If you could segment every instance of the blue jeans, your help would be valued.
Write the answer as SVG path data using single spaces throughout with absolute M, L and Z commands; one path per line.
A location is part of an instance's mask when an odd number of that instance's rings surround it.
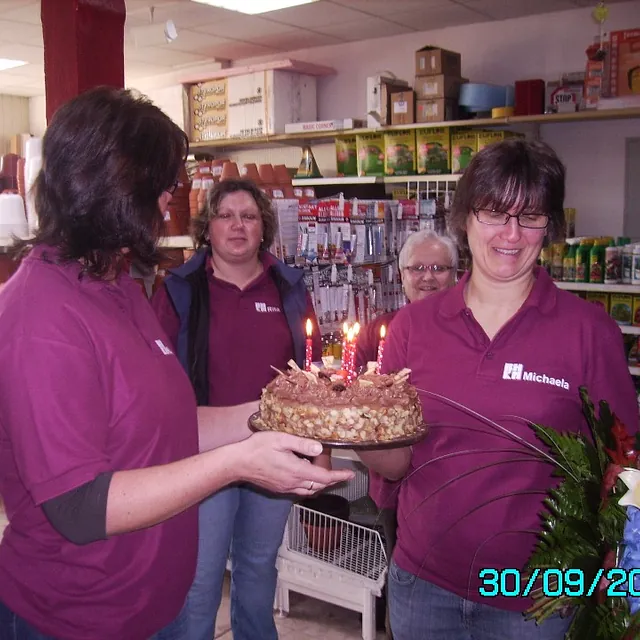
M 424 638 L 430 640 L 562 640 L 571 623 L 571 618 L 552 617 L 539 626 L 534 621 L 527 621 L 521 613 L 499 609 L 491 606 L 466 600 L 417 577 L 399 567 L 392 561 L 389 568 L 389 604 L 392 633 L 394 640 L 416 640 Z
M 55 640 L 55 638 L 43 635 L 23 619 L 18 616 L 0 601 L 0 640 Z M 183 608 L 175 620 L 159 632 L 153 636 L 150 640 L 186 640 L 186 630 L 188 619 L 186 613 L 186 608 Z
M 232 486 L 221 490 L 201 503 L 199 510 L 199 544 L 196 576 L 187 598 L 187 606 L 189 617 L 189 640 L 210 640 L 214 637 L 215 621 L 221 600 L 226 563 L 230 552 L 232 565 L 230 606 L 233 640 L 277 640 L 278 636 L 273 617 L 273 608 L 277 579 L 276 558 L 282 539 L 287 518 L 291 508 L 291 500 L 269 496 L 246 486 Z

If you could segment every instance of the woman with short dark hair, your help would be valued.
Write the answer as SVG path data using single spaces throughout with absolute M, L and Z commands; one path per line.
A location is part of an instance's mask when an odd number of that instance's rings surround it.
M 193 390 L 145 296 L 126 271 L 129 259 L 149 268 L 156 263 L 163 217 L 188 148 L 186 137 L 168 117 L 148 101 L 124 90 L 99 88 L 81 95 L 58 109 L 43 139 L 43 166 L 34 186 L 40 226 L 19 268 L 0 292 L 0 359 L 0 492 L 9 521 L 0 545 L 0 638 L 15 640 L 174 640 L 187 635 L 184 602 L 194 576 L 197 547 L 197 503 L 228 484 L 245 481 L 276 492 L 306 495 L 344 478 L 345 473 L 317 468 L 294 454 L 318 455 L 319 444 L 283 434 L 257 434 L 240 442 L 238 435 L 255 405 L 208 411 L 196 407 Z
M 552 475 L 554 468 L 531 448 L 542 446 L 528 424 L 532 422 L 562 431 L 589 432 L 578 388 L 586 387 L 594 403 L 605 400 L 632 432 L 638 429 L 638 410 L 634 386 L 627 366 L 620 329 L 602 309 L 556 287 L 546 271 L 535 265 L 544 241 L 562 232 L 565 170 L 557 155 L 546 144 L 513 139 L 489 146 L 475 156 L 459 181 L 448 226 L 470 250 L 471 268 L 455 286 L 407 306 L 395 316 L 384 354 L 383 372 L 410 367 L 412 383 L 420 390 L 424 419 L 432 428 L 425 440 L 409 448 L 359 454 L 365 464 L 390 480 L 403 480 L 399 493 L 397 542 L 389 570 L 390 617 L 394 640 L 472 640 L 562 640 L 572 619 L 553 616 L 538 625 L 521 615 L 533 601 L 514 593 L 511 581 L 503 592 L 504 576 L 524 571 L 540 530 L 544 498 L 557 481 Z M 498 585 L 494 590 L 490 576 L 497 576 Z

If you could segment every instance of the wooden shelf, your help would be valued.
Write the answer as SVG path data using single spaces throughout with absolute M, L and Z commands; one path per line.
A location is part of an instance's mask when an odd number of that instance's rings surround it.
M 516 116 L 500 118 L 482 118 L 467 120 L 436 122 L 389 126 L 372 129 L 365 128 L 346 130 L 314 132 L 306 132 L 287 134 L 280 134 L 255 138 L 243 138 L 221 139 L 197 142 L 190 142 L 191 151 L 224 148 L 265 146 L 281 144 L 288 145 L 299 145 L 310 144 L 314 142 L 331 142 L 338 136 L 398 131 L 402 130 L 447 127 L 473 128 L 478 127 L 501 127 L 522 124 L 546 124 L 614 120 L 640 118 L 640 108 L 620 109 L 588 110 L 570 113 L 548 114 L 528 116 Z
M 309 179 L 292 179 L 293 186 L 312 186 L 335 185 L 356 185 L 379 184 L 387 184 L 425 182 L 457 182 L 460 178 L 462 174 L 432 174 L 428 175 L 396 176 L 386 176 L 382 177 L 368 176 L 360 177 L 356 176 L 340 177 L 332 177 Z
M 562 282 L 556 281 L 555 283 L 557 287 L 564 290 L 594 292 L 617 293 L 624 293 L 634 295 L 640 295 L 640 285 L 620 284 L 604 284 L 569 282 Z

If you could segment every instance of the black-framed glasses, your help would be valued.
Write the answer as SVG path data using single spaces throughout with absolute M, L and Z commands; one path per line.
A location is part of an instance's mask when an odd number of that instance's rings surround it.
M 419 274 L 421 275 L 429 272 L 434 275 L 440 275 L 448 273 L 455 268 L 450 265 L 446 265 L 432 264 L 428 265 L 420 264 L 414 265 L 408 265 L 403 268 L 413 274 Z
M 479 209 L 473 208 L 472 210 L 478 221 L 483 224 L 500 226 L 508 223 L 511 218 L 516 218 L 519 225 L 524 228 L 537 229 L 544 229 L 548 226 L 549 218 L 548 214 L 536 213 L 527 213 L 511 214 L 489 209 Z

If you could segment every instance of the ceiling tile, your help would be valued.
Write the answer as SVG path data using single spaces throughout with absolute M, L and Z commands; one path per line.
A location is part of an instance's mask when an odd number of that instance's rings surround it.
M 475 9 L 476 2 L 473 2 L 474 10 L 465 6 L 452 4 L 445 6 L 438 6 L 430 7 L 425 10 L 395 14 L 386 18 L 399 24 L 411 27 L 417 31 L 438 29 L 453 26 L 465 24 L 470 24 L 488 20 L 488 18 L 479 11 Z M 476 4 L 482 4 L 484 0 L 481 1 Z M 510 2 L 513 0 L 504 0 Z
M 414 30 L 412 27 L 398 24 L 376 17 L 365 17 L 357 21 L 330 25 L 318 28 L 319 31 L 347 41 L 354 41 L 391 36 L 410 32 Z
M 0 57 L 23 61 L 36 64 L 43 64 L 44 58 L 44 51 L 42 47 L 25 45 L 24 44 L 0 42 Z
M 496 20 L 500 20 L 520 17 L 530 15 L 570 9 L 575 9 L 575 4 L 569 0 L 538 0 L 534 3 L 529 0 L 460 0 L 463 4 Z
M 35 25 L 30 23 L 0 20 L 0 41 L 4 42 L 19 43 L 41 47 L 43 42 L 42 29 L 41 25 Z
M 205 54 L 208 49 L 212 46 L 223 43 L 228 42 L 228 38 L 224 38 L 206 33 L 202 33 L 192 30 L 180 29 L 178 32 L 178 37 L 170 46 L 175 50 L 186 52 Z
M 178 2 L 160 3 L 147 0 L 146 4 L 154 5 L 153 22 L 164 22 L 172 19 L 178 29 L 183 28 L 187 29 L 218 20 L 228 19 L 237 13 L 230 11 L 193 2 Z M 128 13 L 128 21 L 131 26 L 140 26 L 151 22 L 149 7 L 138 8 Z
M 39 25 L 41 24 L 40 11 L 40 2 L 36 2 L 24 3 L 17 5 L 17 8 L 2 11 L 2 19 L 11 21 L 24 22 Z
M 276 35 L 291 31 L 291 26 L 260 17 L 248 15 L 244 16 L 236 13 L 234 18 L 220 21 L 213 21 L 207 24 L 202 24 L 195 28 L 196 31 L 242 40 L 249 40 L 255 37 Z
M 332 3 L 363 12 L 363 13 L 376 16 L 390 16 L 396 13 L 405 13 L 411 11 L 423 11 L 432 6 L 442 6 L 450 4 L 450 0 L 344 0 L 331 0 Z
M 314 30 L 321 26 L 349 21 L 353 22 L 364 17 L 362 13 L 334 3 L 327 0 L 321 0 L 313 3 L 270 12 L 263 14 L 263 17 L 279 22 L 308 29 L 313 28 Z
M 151 64 L 157 64 L 172 67 L 203 62 L 205 58 L 203 55 L 179 51 L 174 49 L 170 44 L 165 46 L 154 46 L 138 48 L 132 47 L 125 47 L 125 59 L 128 61 L 141 62 Z
M 281 34 L 259 37 L 252 37 L 251 42 L 262 45 L 272 47 L 281 51 L 294 51 L 298 49 L 337 44 L 344 42 L 344 39 L 323 33 L 318 33 L 302 29 L 298 29 Z

